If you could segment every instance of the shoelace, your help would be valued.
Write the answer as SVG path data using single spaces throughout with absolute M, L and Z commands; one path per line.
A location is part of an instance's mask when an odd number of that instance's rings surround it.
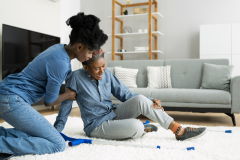
M 188 130 L 191 131 L 199 131 L 199 128 L 188 127 Z

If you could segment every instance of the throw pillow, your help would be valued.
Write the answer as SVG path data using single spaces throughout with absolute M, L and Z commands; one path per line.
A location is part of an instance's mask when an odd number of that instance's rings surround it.
M 125 68 L 115 67 L 115 76 L 123 83 L 128 87 L 131 88 L 137 88 L 136 79 L 138 71 L 138 69 L 133 69 Z
M 169 66 L 161 66 L 157 67 L 147 66 L 148 82 L 148 87 L 146 88 L 172 88 L 171 83 L 171 79 L 170 74 L 171 66 L 167 65 Z
M 115 67 L 107 67 L 110 71 L 111 72 L 113 72 L 111 73 L 115 75 Z M 120 66 L 115 66 L 118 67 L 122 67 Z
M 219 65 L 204 63 L 203 67 L 203 71 L 202 82 L 200 89 L 213 89 L 224 90 L 229 91 L 230 89 L 230 82 L 232 77 L 232 73 L 233 67 L 232 65 L 227 66 L 225 65 Z

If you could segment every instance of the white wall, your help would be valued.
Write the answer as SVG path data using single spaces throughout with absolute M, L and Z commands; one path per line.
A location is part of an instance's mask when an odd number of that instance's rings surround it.
M 160 59 L 186 59 L 199 58 L 199 35 L 200 25 L 207 24 L 240 23 L 240 0 L 158 0 L 158 10 L 164 17 L 163 19 L 159 19 L 158 24 L 158 28 L 164 35 L 163 37 L 159 37 L 158 44 L 158 48 L 165 53 L 157 57 Z M 106 33 L 111 34 L 112 28 L 111 20 L 106 17 L 112 15 L 112 0 L 81 0 L 81 11 L 87 14 L 92 14 L 98 16 L 101 20 L 100 25 Z M 133 50 L 135 46 L 147 46 L 147 39 L 126 38 L 124 41 L 124 49 Z M 133 19 L 135 20 L 125 22 L 123 26 L 130 26 L 135 33 L 138 28 L 147 28 L 147 21 L 144 22 L 140 19 Z M 148 59 L 147 54 L 139 54 L 138 56 L 130 55 L 124 56 L 124 60 L 139 59 Z M 109 37 L 109 40 L 103 48 L 106 51 L 111 51 L 111 37 Z M 146 2 L 149 0 L 132 0 L 132 3 L 137 3 Z M 106 55 L 106 61 L 111 61 L 111 55 Z M 116 15 L 120 13 L 120 7 L 116 7 Z M 119 42 L 116 38 L 116 49 L 120 48 L 119 47 Z M 118 0 L 121 4 L 126 4 L 126 0 Z M 132 13 L 133 8 L 130 8 L 129 12 Z M 119 26 L 116 26 L 116 29 L 119 29 Z M 117 21 L 116 24 L 120 24 Z M 92 5 L 94 2 L 94 7 Z
M 71 27 L 69 26 L 67 26 L 66 22 L 70 17 L 75 15 L 80 12 L 80 0 L 61 0 L 61 43 L 68 44 L 69 44 L 70 40 L 69 41 L 69 36 L 71 31 Z M 74 60 L 71 60 L 72 69 L 73 71 L 80 68 L 81 67 L 81 63 L 76 59 L 72 59 Z M 74 107 L 78 107 L 77 103 L 74 101 L 72 106 Z
M 80 12 L 80 0 L 61 0 L 61 43 L 67 44 L 71 41 L 69 41 L 69 36 L 71 31 L 71 27 L 69 26 L 67 26 L 66 22 L 70 17 L 75 15 Z M 73 71 L 80 68 L 78 67 L 81 67 L 81 63 L 76 59 L 71 60 L 72 68 Z

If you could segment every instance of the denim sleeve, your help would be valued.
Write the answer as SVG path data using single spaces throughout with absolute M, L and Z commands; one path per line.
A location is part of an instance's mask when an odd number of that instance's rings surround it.
M 119 80 L 116 76 L 111 73 L 110 72 L 111 76 L 110 74 L 111 80 L 111 92 L 116 98 L 122 102 L 124 102 L 129 99 L 137 95 L 140 95 L 135 93 L 134 93 L 130 91 L 128 87 Z
M 66 61 L 64 60 L 58 59 L 56 59 L 47 64 L 46 71 L 48 76 L 46 90 L 44 101 L 47 103 L 51 103 L 55 101 L 58 98 L 60 87 L 66 77 L 68 73 L 68 65 Z
M 66 89 L 67 87 L 70 88 L 72 90 L 77 92 L 77 82 L 75 77 L 75 73 L 74 75 L 75 72 L 71 72 L 73 73 L 70 73 L 67 77 L 65 81 L 66 83 Z
M 71 112 L 72 108 L 72 103 L 74 102 L 70 100 L 66 100 L 62 102 L 60 108 L 59 113 L 54 124 L 54 126 L 58 132 L 61 132 L 64 128 L 67 121 L 68 117 Z

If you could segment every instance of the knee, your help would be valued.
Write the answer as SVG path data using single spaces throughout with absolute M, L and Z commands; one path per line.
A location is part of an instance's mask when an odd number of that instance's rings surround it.
M 134 97 L 138 103 L 139 102 L 142 103 L 151 102 L 151 100 L 146 97 L 142 95 L 138 95 Z
M 55 141 L 55 152 L 63 152 L 65 150 L 66 144 L 65 140 L 61 137 L 60 137 L 56 143 Z
M 141 137 L 144 133 L 144 128 L 143 124 L 140 120 L 134 119 L 133 123 L 132 124 L 133 134 L 131 138 L 137 138 Z

